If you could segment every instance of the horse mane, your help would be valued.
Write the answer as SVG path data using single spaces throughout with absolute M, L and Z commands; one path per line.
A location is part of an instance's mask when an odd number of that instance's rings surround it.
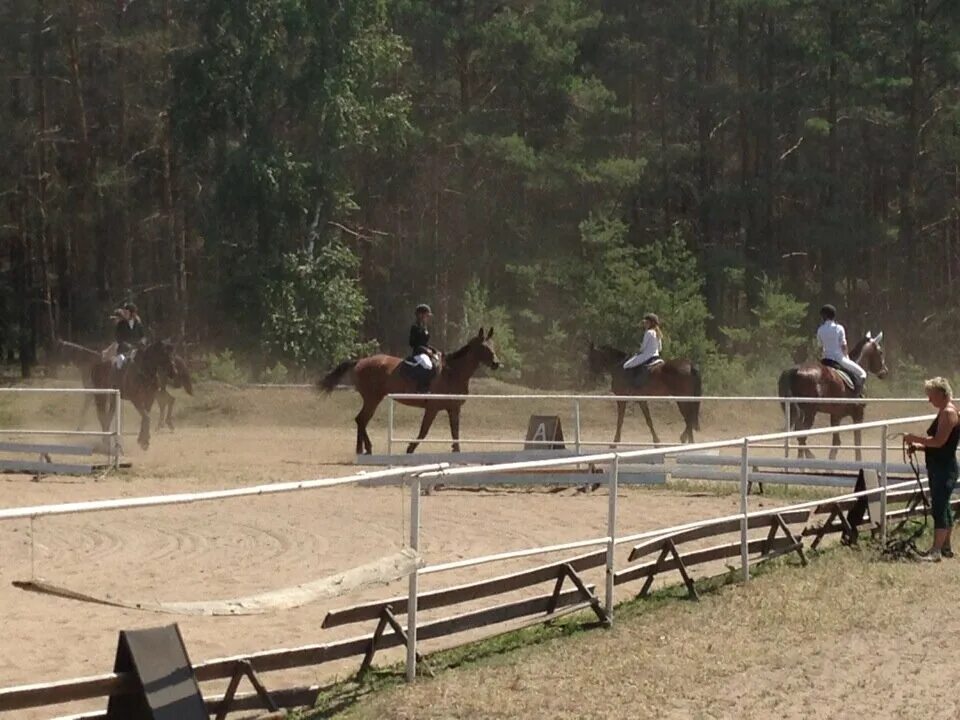
M 601 345 L 595 349 L 597 349 L 605 355 L 612 359 L 625 360 L 628 354 L 624 351 L 609 345 Z
M 861 354 L 867 343 L 871 341 L 865 334 L 850 351 L 849 354 L 850 359 L 855 361 L 860 358 Z
M 454 361 L 464 357 L 471 348 L 472 344 L 472 340 L 465 345 L 452 353 L 448 353 L 444 358 L 448 361 Z

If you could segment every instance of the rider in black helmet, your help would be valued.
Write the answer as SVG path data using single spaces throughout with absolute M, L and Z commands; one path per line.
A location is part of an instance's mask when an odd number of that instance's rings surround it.
M 432 315 L 431 308 L 426 304 L 419 304 L 415 310 L 415 323 L 410 327 L 409 342 L 412 352 L 412 358 L 415 363 L 425 370 L 420 377 L 418 384 L 418 392 L 427 392 L 439 368 L 439 359 L 440 353 L 430 345 L 430 333 L 427 325 Z
M 116 367 L 121 367 L 130 353 L 135 349 L 143 345 L 145 338 L 144 326 L 138 314 L 136 305 L 132 302 L 127 302 L 114 313 L 119 318 L 115 328 L 115 340 L 117 344 L 117 350 Z

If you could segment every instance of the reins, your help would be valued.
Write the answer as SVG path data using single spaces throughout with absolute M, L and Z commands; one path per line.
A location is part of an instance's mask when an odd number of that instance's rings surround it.
M 923 507 L 923 524 L 915 524 L 914 528 L 909 535 L 888 539 L 880 553 L 886 558 L 894 560 L 916 560 L 924 554 L 915 544 L 928 528 L 930 510 L 925 490 L 923 486 L 919 464 L 914 450 L 908 446 L 904 434 L 895 434 L 887 437 L 895 437 L 899 435 L 903 439 L 902 446 L 903 461 L 911 467 L 917 484 L 917 492 L 920 496 Z

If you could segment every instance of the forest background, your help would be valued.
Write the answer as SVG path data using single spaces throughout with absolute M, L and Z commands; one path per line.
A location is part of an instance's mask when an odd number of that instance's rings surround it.
M 635 348 L 642 313 L 656 311 L 664 321 L 666 356 L 692 356 L 703 368 L 707 391 L 771 392 L 779 368 L 811 356 L 817 309 L 835 302 L 852 337 L 883 329 L 896 383 L 908 388 L 927 369 L 944 373 L 959 367 L 960 314 L 953 297 L 960 274 L 960 3 L 949 0 L 679 0 L 191 0 L 1 0 L 0 22 L 0 353 L 24 377 L 43 363 L 57 337 L 102 347 L 111 340 L 110 310 L 127 300 L 137 302 L 152 336 L 177 338 L 185 352 L 223 380 L 307 375 L 372 347 L 403 354 L 414 304 L 432 304 L 436 345 L 452 350 L 481 325 L 493 325 L 508 380 L 557 389 L 581 384 L 588 341 Z

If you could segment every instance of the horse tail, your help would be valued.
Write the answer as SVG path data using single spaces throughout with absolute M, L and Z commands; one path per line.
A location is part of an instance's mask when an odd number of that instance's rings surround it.
M 340 381 L 342 377 L 353 370 L 357 363 L 357 360 L 348 360 L 342 362 L 333 370 L 317 382 L 318 391 L 328 394 L 333 391 Z
M 798 368 L 790 368 L 781 373 L 778 380 L 778 393 L 781 398 L 790 398 L 794 397 L 794 392 L 793 388 L 798 374 Z M 799 406 L 795 403 L 789 403 L 790 406 L 791 424 L 790 430 L 793 430 L 799 417 Z M 781 409 L 786 414 L 786 405 L 789 404 L 781 401 Z
M 701 397 L 703 393 L 702 382 L 702 377 L 699 368 L 692 362 L 690 370 L 693 381 L 693 395 L 697 397 Z M 692 430 L 700 431 L 699 418 L 701 402 L 695 402 L 690 404 L 690 418 Z
M 177 358 L 175 363 L 178 379 L 187 395 L 193 396 L 193 390 L 192 381 L 186 362 L 181 358 Z

